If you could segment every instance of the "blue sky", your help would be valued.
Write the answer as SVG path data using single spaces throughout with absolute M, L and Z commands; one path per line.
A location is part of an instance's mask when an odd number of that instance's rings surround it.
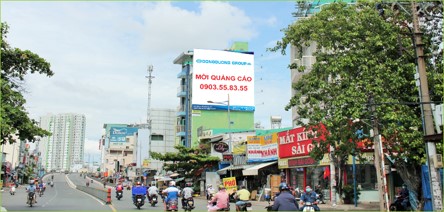
M 1 21 L 9 23 L 10 29 L 7 40 L 14 47 L 30 50 L 49 61 L 55 74 L 52 78 L 36 75 L 26 76 L 26 89 L 27 109 L 31 117 L 36 119 L 49 113 L 84 113 L 87 119 L 86 140 L 86 154 L 99 154 L 97 142 L 101 136 L 103 123 L 140 123 L 146 120 L 147 82 L 145 78 L 148 64 L 154 66 L 151 102 L 151 108 L 177 108 L 180 99 L 176 97 L 179 81 L 176 77 L 180 70 L 179 66 L 173 64 L 173 60 L 181 53 L 195 48 L 212 49 L 226 49 L 235 41 L 245 41 L 249 43 L 250 50 L 255 52 L 255 99 L 256 105 L 255 122 L 260 122 L 266 128 L 270 127 L 270 115 L 282 115 L 284 127 L 291 126 L 291 113 L 283 109 L 290 99 L 290 72 L 287 67 L 290 60 L 288 55 L 266 52 L 266 47 L 271 47 L 284 35 L 280 31 L 295 20 L 290 14 L 295 10 L 295 2 L 288 1 L 251 2 L 247 1 L 199 2 L 75 2 L 7 2 L 1 1 Z

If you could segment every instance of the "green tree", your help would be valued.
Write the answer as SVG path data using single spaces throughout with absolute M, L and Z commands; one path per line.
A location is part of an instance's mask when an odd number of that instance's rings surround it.
M 210 149 L 209 145 L 205 144 L 201 144 L 199 147 L 191 148 L 179 145 L 174 147 L 179 151 L 176 153 L 167 153 L 163 154 L 154 152 L 150 152 L 151 157 L 155 159 L 160 160 L 165 162 L 164 169 L 167 171 L 172 171 L 185 170 L 180 174 L 184 174 L 184 178 L 201 178 L 196 174 L 217 165 L 220 160 L 218 157 L 211 156 L 209 155 Z
M 34 142 L 37 136 L 41 137 L 51 135 L 48 131 L 44 130 L 37 126 L 37 122 L 29 117 L 25 107 L 26 101 L 21 93 L 24 92 L 23 83 L 24 77 L 28 72 L 33 73 L 45 74 L 49 77 L 53 75 L 53 71 L 50 68 L 50 64 L 36 54 L 28 50 L 23 50 L 11 47 L 6 41 L 9 26 L 5 23 L 1 23 L 1 31 L 2 35 L 1 48 L 1 76 L 0 80 L 1 90 L 1 105 L 0 110 L 1 118 L 0 122 L 1 136 L 1 144 L 8 143 L 6 142 L 12 143 L 16 142 L 14 135 L 18 137 L 17 139 L 30 142 Z
M 408 25 L 411 21 L 407 15 L 395 13 L 386 7 L 383 18 L 379 15 L 373 3 L 362 2 L 354 5 L 348 5 L 344 3 L 334 3 L 323 6 L 322 11 L 307 19 L 302 19 L 284 29 L 284 37 L 270 51 L 280 51 L 284 56 L 288 46 L 294 46 L 300 55 L 304 47 L 316 45 L 315 57 L 316 61 L 311 70 L 306 72 L 306 67 L 291 63 L 289 67 L 305 73 L 299 81 L 292 86 L 296 92 L 285 109 L 296 108 L 300 116 L 309 119 L 308 126 L 315 126 L 322 122 L 328 131 L 325 142 L 317 142 L 317 147 L 311 152 L 311 156 L 319 160 L 327 152 L 330 145 L 335 148 L 335 161 L 340 167 L 344 165 L 347 157 L 352 153 L 360 154 L 359 141 L 363 141 L 354 132 L 363 127 L 367 135 L 371 127 L 361 124 L 356 124 L 351 121 L 356 118 L 365 119 L 369 124 L 372 118 L 377 118 L 380 124 L 380 133 L 385 139 L 384 145 L 391 157 L 395 159 L 398 172 L 403 179 L 416 194 L 420 191 L 420 182 L 419 165 L 425 162 L 426 154 L 421 132 L 422 128 L 418 89 L 415 85 L 415 53 L 412 47 L 412 35 L 407 28 L 400 25 L 399 21 Z M 443 44 L 432 39 L 437 32 L 424 27 L 426 51 L 428 58 L 427 70 L 432 101 L 442 101 L 442 51 L 438 47 Z M 370 98 L 377 104 L 375 113 L 369 109 Z M 441 58 L 433 60 L 429 58 Z M 443 151 L 438 147 L 438 151 Z

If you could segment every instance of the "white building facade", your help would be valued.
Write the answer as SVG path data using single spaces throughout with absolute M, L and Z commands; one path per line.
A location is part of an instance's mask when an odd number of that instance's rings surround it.
M 168 152 L 178 152 L 173 146 L 177 145 L 175 141 L 175 129 L 177 117 L 177 111 L 173 109 L 151 109 L 151 144 L 148 143 L 148 148 L 151 148 L 151 151 L 164 154 Z M 163 168 L 163 162 L 161 161 L 149 159 L 149 163 L 148 167 L 153 170 L 161 171 Z M 139 139 L 147 140 L 143 138 L 139 138 Z
M 86 123 L 85 115 L 82 114 L 66 113 L 68 114 L 47 115 L 40 118 L 40 127 L 52 133 L 51 136 L 42 138 L 39 143 L 38 147 L 41 154 L 42 166 L 48 171 L 54 170 L 57 171 L 68 171 L 77 164 L 83 164 L 84 160 L 85 131 Z

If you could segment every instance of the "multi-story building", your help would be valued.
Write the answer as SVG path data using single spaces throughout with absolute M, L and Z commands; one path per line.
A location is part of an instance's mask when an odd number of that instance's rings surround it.
M 177 76 L 180 80 L 177 95 L 180 99 L 177 114 L 177 120 L 176 139 L 179 144 L 189 147 L 196 147 L 198 144 L 198 133 L 206 129 L 222 128 L 232 130 L 254 130 L 254 53 L 248 51 L 248 43 L 242 42 L 237 42 L 228 50 L 209 50 L 197 49 L 182 53 L 174 60 L 174 64 L 181 65 L 181 71 Z
M 81 114 L 67 113 L 65 114 L 51 115 L 47 115 L 40 118 L 40 127 L 52 133 L 52 135 L 47 137 L 41 138 L 38 145 L 38 148 L 41 153 L 40 157 L 42 161 L 42 166 L 48 171 L 54 170 L 59 171 L 69 171 L 74 164 L 83 164 L 84 156 L 85 131 L 86 121 L 85 115 Z
M 175 138 L 176 115 L 176 111 L 173 109 L 151 109 L 151 137 L 150 142 L 148 147 L 148 151 L 150 151 L 164 154 L 168 152 L 178 152 L 174 147 L 176 145 Z M 161 171 L 163 167 L 163 162 L 157 160 L 149 159 L 148 167 L 143 167 L 153 170 Z
M 127 176 L 127 172 L 126 168 L 136 165 L 136 160 L 138 140 L 138 128 L 134 127 L 130 127 L 125 124 L 104 124 L 105 133 L 102 140 L 102 164 L 100 168 L 101 172 L 105 177 L 112 176 L 114 177 Z

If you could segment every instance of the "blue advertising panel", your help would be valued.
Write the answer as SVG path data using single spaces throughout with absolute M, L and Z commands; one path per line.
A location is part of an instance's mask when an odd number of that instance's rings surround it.
M 126 137 L 128 136 L 132 136 L 136 133 L 138 132 L 138 128 L 128 127 L 111 127 L 110 130 L 110 142 L 126 142 Z

